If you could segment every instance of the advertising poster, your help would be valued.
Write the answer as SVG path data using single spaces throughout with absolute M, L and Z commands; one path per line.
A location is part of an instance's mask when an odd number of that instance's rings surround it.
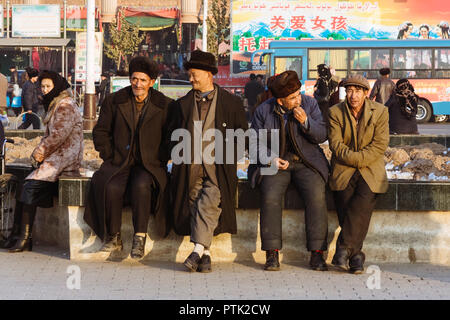
M 60 5 L 12 5 L 12 37 L 61 37 L 61 21 L 60 19 L 61 13 Z
M 309 0 L 288 0 L 282 1 L 268 0 L 262 1 L 232 0 L 232 33 L 231 72 L 235 75 L 239 74 L 244 75 L 252 72 L 257 73 L 266 66 L 257 64 L 250 65 L 251 52 L 262 49 L 268 49 L 269 43 L 273 40 L 330 39 L 338 40 L 383 39 L 435 39 L 448 37 L 450 16 L 450 1 L 434 0 L 422 1 L 418 0 L 400 1 L 387 0 L 369 1 Z
M 86 32 L 77 32 L 76 37 L 76 48 L 75 59 L 76 63 L 75 70 L 75 80 L 83 82 L 86 81 Z M 103 39 L 103 32 L 95 32 L 95 59 L 94 63 L 95 81 L 100 83 L 100 79 L 102 71 L 102 61 Z

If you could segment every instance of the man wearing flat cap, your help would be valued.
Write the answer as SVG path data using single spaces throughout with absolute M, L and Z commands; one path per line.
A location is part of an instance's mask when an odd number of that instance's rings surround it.
M 390 68 L 383 68 L 379 70 L 379 72 L 381 77 L 376 81 L 370 93 L 370 99 L 382 104 L 385 105 L 389 99 L 395 87 L 395 83 L 390 79 Z
M 93 139 L 95 147 L 104 161 L 101 167 L 92 177 L 88 203 L 84 217 L 87 223 L 104 242 L 101 252 L 121 251 L 123 247 L 121 236 L 122 209 L 125 201 L 131 205 L 133 219 L 134 233 L 131 255 L 135 260 L 143 257 L 150 214 L 154 214 L 157 232 L 163 236 L 167 235 L 168 229 L 165 218 L 165 200 L 167 180 L 167 172 L 166 167 L 169 153 L 166 149 L 164 125 L 167 119 L 168 105 L 172 100 L 152 88 L 158 75 L 158 65 L 147 57 L 137 57 L 132 59 L 129 65 L 129 76 L 131 85 L 105 97 L 97 123 L 93 130 Z
M 307 241 L 307 250 L 311 252 L 310 266 L 313 270 L 326 271 L 327 267 L 323 257 L 323 251 L 327 251 L 328 215 L 325 196 L 325 189 L 329 173 L 329 165 L 319 144 L 324 142 L 327 138 L 326 126 L 318 105 L 315 99 L 300 93 L 301 83 L 295 71 L 285 71 L 276 77 L 270 87 L 274 97 L 265 102 L 257 108 L 253 117 L 251 127 L 256 130 L 279 130 L 279 141 L 271 141 L 271 146 L 263 146 L 274 154 L 269 160 L 278 168 L 277 174 L 263 176 L 261 168 L 270 164 L 268 163 L 251 164 L 248 170 L 249 179 L 254 187 L 258 184 L 261 192 L 261 201 L 260 224 L 262 247 L 266 252 L 266 259 L 265 270 L 276 271 L 280 269 L 279 252 L 282 248 L 282 205 L 288 186 L 292 181 L 305 203 L 305 218 Z M 273 143 L 278 143 L 279 148 L 273 147 Z
M 346 92 L 346 100 L 330 108 L 329 119 L 329 145 L 332 152 L 331 166 L 330 187 L 334 192 L 335 205 L 341 230 L 337 242 L 332 264 L 343 270 L 347 270 L 356 274 L 363 273 L 365 256 L 362 250 L 363 243 L 368 231 L 372 212 L 375 206 L 377 195 L 387 191 L 388 184 L 383 157 L 389 141 L 388 109 L 383 105 L 370 100 L 367 96 L 370 86 L 367 80 L 361 75 L 351 75 L 342 82 Z
M 170 128 L 186 130 L 192 138 L 192 144 L 196 136 L 203 137 L 200 150 L 192 148 L 191 157 L 186 161 L 179 163 L 174 162 L 171 174 L 171 188 L 173 221 L 175 232 L 180 235 L 190 235 L 190 239 L 194 246 L 192 253 L 186 258 L 184 264 L 189 271 L 211 272 L 211 257 L 210 248 L 213 236 L 222 233 L 237 233 L 235 209 L 237 181 L 237 166 L 236 151 L 229 164 L 227 153 L 227 145 L 236 146 L 235 141 L 226 141 L 226 130 L 247 130 L 248 126 L 243 105 L 240 98 L 231 94 L 214 83 L 213 76 L 218 71 L 215 55 L 195 49 L 191 54 L 190 60 L 184 63 L 184 68 L 188 71 L 189 79 L 192 85 L 192 90 L 174 103 L 174 108 L 170 110 L 171 122 Z M 207 140 L 205 133 L 211 129 L 221 132 L 222 139 L 215 138 Z M 207 148 L 214 143 L 214 152 L 207 152 Z M 211 159 L 206 159 L 205 155 L 212 155 Z

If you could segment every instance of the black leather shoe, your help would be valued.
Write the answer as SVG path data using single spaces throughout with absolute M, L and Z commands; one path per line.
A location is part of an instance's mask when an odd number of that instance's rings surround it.
M 205 273 L 209 273 L 212 271 L 211 264 L 211 259 L 210 255 L 206 255 L 204 254 L 201 258 L 198 265 L 197 271 L 200 272 Z
M 142 236 L 134 235 L 133 240 L 132 248 L 131 253 L 131 258 L 135 259 L 139 259 L 143 258 L 145 251 L 146 236 Z
M 12 231 L 8 238 L 1 242 L 0 244 L 0 248 L 8 249 L 13 247 L 16 243 L 19 238 L 20 240 L 20 225 L 18 225 L 14 224 L 12 230 Z
M 32 226 L 30 225 L 24 225 L 20 239 L 16 240 L 14 246 L 10 248 L 8 252 L 11 253 L 21 252 L 26 251 L 32 251 Z
M 349 252 L 348 249 L 344 248 L 338 248 L 332 260 L 332 265 L 342 270 L 347 271 L 348 269 Z
M 264 266 L 264 270 L 269 271 L 279 271 L 280 269 L 279 256 L 279 252 L 276 250 L 267 250 L 266 253 L 266 262 Z
M 312 251 L 311 253 L 310 262 L 310 266 L 312 270 L 321 271 L 327 271 L 328 269 L 325 261 L 323 257 L 323 253 Z
M 198 253 L 194 252 L 192 252 L 187 258 L 184 262 L 184 266 L 189 269 L 189 270 L 194 272 L 197 271 L 200 260 L 201 259 Z
M 108 252 L 119 251 L 123 250 L 123 242 L 122 242 L 120 233 L 119 233 L 112 235 L 108 235 L 108 236 L 104 244 L 100 250 L 102 252 Z
M 363 252 L 359 252 L 351 257 L 349 260 L 349 268 L 350 266 L 349 272 L 353 274 L 362 274 L 364 271 L 365 254 Z

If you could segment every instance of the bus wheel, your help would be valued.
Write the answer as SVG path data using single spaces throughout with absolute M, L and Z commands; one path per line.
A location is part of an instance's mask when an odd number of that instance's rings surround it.
M 431 105 L 425 100 L 419 98 L 417 107 L 418 107 L 416 118 L 417 122 L 420 123 L 425 123 L 429 121 L 431 119 L 432 115 L 433 114 Z
M 447 121 L 448 117 L 447 115 L 435 115 L 434 118 L 434 122 L 437 123 L 442 123 Z

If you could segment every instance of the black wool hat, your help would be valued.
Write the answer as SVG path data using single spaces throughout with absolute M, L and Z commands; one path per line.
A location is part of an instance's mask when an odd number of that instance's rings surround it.
M 152 79 L 157 79 L 159 71 L 159 69 L 157 63 L 151 60 L 147 57 L 145 57 L 139 56 L 134 58 L 130 61 L 129 68 L 129 72 L 130 78 L 134 72 L 141 72 L 146 74 Z
M 37 70 L 33 68 L 30 68 L 26 70 L 27 73 L 29 78 L 31 79 L 31 78 L 39 76 L 39 74 L 38 70 Z
M 212 54 L 208 52 L 204 52 L 200 50 L 196 50 L 191 53 L 191 57 L 189 61 L 185 62 L 183 66 L 187 70 L 191 69 L 191 68 L 204 70 L 211 72 L 214 76 L 218 71 L 218 70 L 215 56 Z
M 390 68 L 383 68 L 379 70 L 380 75 L 389 75 L 390 73 Z
M 272 91 L 273 96 L 277 98 L 284 98 L 295 92 L 301 88 L 301 83 L 296 72 L 289 70 L 278 75 L 273 81 L 268 88 Z

